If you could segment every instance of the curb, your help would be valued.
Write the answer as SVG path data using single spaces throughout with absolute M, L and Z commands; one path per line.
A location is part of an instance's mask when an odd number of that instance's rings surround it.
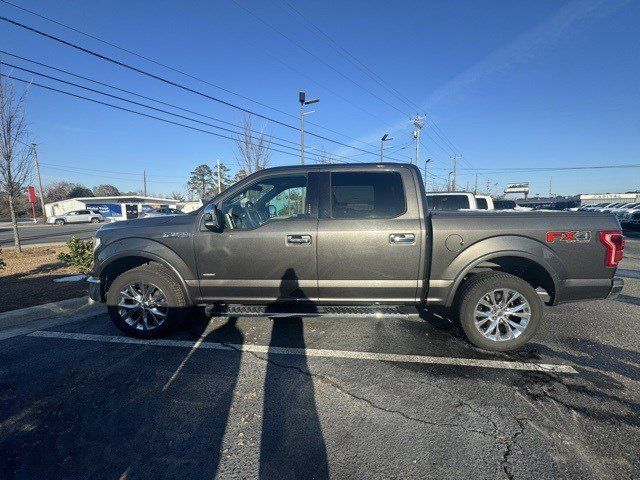
M 83 316 L 101 313 L 104 311 L 104 305 L 93 301 L 88 297 L 79 297 L 46 304 L 29 307 L 0 313 L 0 330 L 4 330 L 9 328 L 22 326 L 31 322 L 59 317 L 67 316 L 71 314 L 83 314 Z

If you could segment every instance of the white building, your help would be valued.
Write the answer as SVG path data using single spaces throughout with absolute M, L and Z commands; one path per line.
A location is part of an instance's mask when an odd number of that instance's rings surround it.
M 640 201 L 640 193 L 606 193 L 602 194 L 584 194 L 580 195 L 580 206 L 593 205 L 601 203 L 625 202 L 628 203 Z
M 45 208 L 47 216 L 59 215 L 70 211 L 88 209 L 99 211 L 109 221 L 124 220 L 137 217 L 140 212 L 145 212 L 153 209 L 165 207 L 175 208 L 187 212 L 193 211 L 201 206 L 202 202 L 181 202 L 173 199 L 139 196 L 125 196 L 93 197 L 82 197 L 45 204 Z

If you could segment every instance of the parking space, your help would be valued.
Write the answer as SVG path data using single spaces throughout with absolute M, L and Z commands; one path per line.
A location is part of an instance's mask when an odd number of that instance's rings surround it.
M 536 342 L 515 353 L 493 354 L 470 347 L 450 319 L 435 313 L 412 319 L 346 319 L 190 318 L 182 329 L 166 340 L 147 342 L 123 337 L 102 314 L 8 338 L 0 342 L 0 439 L 1 477 L 76 478 L 324 478 L 329 475 L 336 478 L 632 478 L 640 469 L 636 446 L 640 431 L 640 337 L 637 326 L 640 315 L 640 261 L 627 257 L 622 268 L 626 285 L 620 300 L 586 302 L 550 308 Z

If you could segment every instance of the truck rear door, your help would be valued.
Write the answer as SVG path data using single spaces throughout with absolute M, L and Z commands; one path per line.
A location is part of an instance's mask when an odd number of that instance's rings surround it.
M 351 169 L 339 169 L 321 174 L 317 249 L 318 255 L 318 282 L 319 300 L 324 303 L 373 303 L 377 302 L 398 303 L 415 302 L 418 292 L 423 234 L 414 177 L 408 167 L 366 167 L 361 171 Z

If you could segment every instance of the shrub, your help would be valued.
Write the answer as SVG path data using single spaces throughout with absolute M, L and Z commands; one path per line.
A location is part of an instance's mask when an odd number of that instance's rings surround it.
M 73 237 L 67 241 L 68 253 L 64 252 L 58 255 L 59 260 L 67 264 L 77 268 L 80 273 L 85 274 L 89 273 L 91 271 L 93 264 L 93 248 L 91 240 L 81 240 Z

